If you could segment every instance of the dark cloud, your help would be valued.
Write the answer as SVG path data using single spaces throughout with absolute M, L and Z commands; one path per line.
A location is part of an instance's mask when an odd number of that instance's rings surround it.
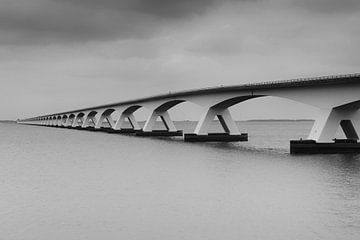
M 131 38 L 148 38 L 154 35 L 165 26 L 169 25 L 173 21 L 185 21 L 189 18 L 203 14 L 206 10 L 219 4 L 236 0 L 84 0 L 2 0 L 0 4 L 0 44 L 38 44 L 72 42 L 80 41 L 126 39 Z M 240 0 L 243 1 L 259 1 L 257 0 Z
M 184 17 L 195 14 L 200 14 L 204 12 L 207 8 L 211 6 L 215 3 L 222 1 L 216 0 L 100 0 L 89 0 L 85 1 L 81 0 L 53 0 L 56 2 L 63 2 L 80 5 L 86 7 L 101 9 L 115 9 L 121 11 L 127 11 L 140 12 L 146 14 L 152 15 L 161 18 L 179 18 Z
M 322 13 L 329 13 L 333 14 L 340 13 L 345 13 L 356 12 L 360 11 L 360 1 L 358 0 L 303 0 L 299 1 L 294 1 L 295 6 L 299 6 L 311 11 L 314 11 Z
M 360 0 L 303 0 L 299 1 L 293 0 L 0 0 L 0 44 L 26 45 L 94 41 L 102 41 L 122 39 L 144 39 L 153 37 L 165 28 L 171 28 L 171 23 L 186 21 L 192 18 L 200 16 L 208 11 L 226 3 L 237 4 L 244 2 L 267 2 L 266 6 L 286 3 L 286 10 L 299 11 L 297 7 L 320 13 L 349 13 L 360 10 Z M 209 48 L 218 49 L 217 45 L 210 44 Z
M 58 2 L 65 2 L 69 3 L 76 4 L 86 7 L 94 7 L 100 9 L 102 8 L 115 9 L 122 11 L 127 10 L 147 14 L 161 18 L 167 18 L 172 19 L 188 17 L 188 16 L 202 14 L 209 8 L 222 4 L 226 2 L 258 2 L 262 0 L 85 0 L 52 0 Z
M 73 5 L 43 0 L 28 0 L 27 4 L 14 5 L 12 4 L 1 3 L 0 12 L 0 44 L 33 44 L 58 43 L 75 41 L 106 40 L 119 38 L 123 39 L 130 38 L 141 38 L 148 37 L 156 32 L 156 24 L 151 17 L 129 12 L 112 11 L 109 9 L 91 9 Z

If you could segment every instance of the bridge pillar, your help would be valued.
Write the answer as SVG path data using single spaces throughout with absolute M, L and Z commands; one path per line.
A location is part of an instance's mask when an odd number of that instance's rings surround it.
M 168 132 L 169 131 L 177 131 L 177 130 L 172 120 L 171 119 L 169 114 L 168 111 L 160 111 L 162 112 L 157 111 L 153 111 L 151 115 L 148 118 L 144 126 L 143 131 L 146 132 L 151 132 L 153 129 L 157 120 L 159 116 L 160 117 Z
M 194 142 L 221 141 L 227 142 L 234 141 L 247 141 L 248 137 L 247 134 L 240 134 L 239 130 L 231 116 L 230 112 L 227 108 L 211 107 L 204 112 L 197 125 L 193 134 L 184 134 L 184 140 Z M 224 130 L 224 133 L 209 133 L 210 128 L 211 124 L 215 117 L 217 117 L 221 125 Z
M 74 128 L 79 127 L 81 127 L 83 124 L 84 120 L 84 116 L 83 115 L 81 116 L 75 116 L 75 117 L 71 126 Z
M 127 118 L 132 127 L 132 129 L 136 131 L 141 130 L 141 128 L 136 120 L 134 115 L 132 114 L 134 113 L 124 113 L 126 112 L 122 113 L 116 122 L 113 128 L 116 130 L 121 130 L 124 123 Z
M 73 125 L 72 124 L 72 118 L 68 117 L 65 122 L 64 125 L 66 127 Z
M 202 116 L 196 127 L 194 133 L 198 135 L 205 135 L 209 133 L 209 127 L 216 116 L 219 120 L 225 132 L 231 135 L 236 135 L 240 134 L 240 133 L 236 124 L 232 118 L 230 112 L 227 108 L 225 109 L 209 108 Z
M 62 126 L 62 118 L 58 118 L 57 123 L 58 128 L 59 127 Z
M 170 117 L 170 116 L 167 110 L 154 110 L 150 115 L 145 123 L 144 127 L 142 132 L 137 132 L 136 135 L 139 136 L 182 136 L 182 131 L 178 131 Z M 159 117 L 163 123 L 166 129 L 167 130 L 154 130 L 155 125 L 156 121 Z
M 65 127 L 66 127 L 68 121 L 68 117 L 64 118 L 63 119 L 62 117 L 60 126 Z
M 114 128 L 115 124 L 113 118 L 112 120 L 111 114 L 103 115 L 105 114 L 101 115 L 96 123 L 95 127 L 96 129 L 100 129 L 105 119 L 107 121 L 111 128 Z
M 349 153 L 360 152 L 360 143 L 358 143 L 359 137 L 357 132 L 352 122 L 358 118 L 358 108 L 352 107 L 348 107 L 346 106 L 328 109 L 321 109 L 319 116 L 315 121 L 307 140 L 290 140 L 290 153 L 294 154 L 301 153 L 309 154 L 314 153 Z M 333 139 L 340 125 L 347 139 Z
M 352 123 L 352 119 L 353 120 L 358 109 L 350 108 L 352 109 L 331 108 L 333 109 L 321 109 L 319 116 L 316 120 L 308 137 L 308 139 L 313 140 L 317 142 L 331 142 L 335 135 L 337 130 L 340 125 L 348 139 L 354 139 L 358 140 L 359 138 L 357 133 Z
M 56 118 L 54 118 L 53 122 L 53 126 L 56 127 L 57 125 L 58 119 Z
M 342 120 L 340 123 L 340 125 L 342 128 L 345 134 L 346 138 L 351 139 L 355 139 L 359 140 L 359 137 L 355 128 L 351 120 Z
M 89 114 L 85 119 L 83 122 L 82 126 L 80 127 L 85 128 L 90 127 L 90 123 L 92 122 L 95 128 L 97 122 L 95 114 L 91 114 L 91 115 Z

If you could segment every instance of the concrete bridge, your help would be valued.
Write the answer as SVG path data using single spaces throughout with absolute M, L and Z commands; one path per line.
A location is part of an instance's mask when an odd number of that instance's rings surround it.
M 247 140 L 247 135 L 241 134 L 232 117 L 228 108 L 251 99 L 269 96 L 273 96 L 293 100 L 319 108 L 319 114 L 307 139 L 317 143 L 331 143 L 337 130 L 341 126 L 347 138 L 357 142 L 359 138 L 354 124 L 355 120 L 360 120 L 359 110 L 360 104 L 360 74 L 330 76 L 277 81 L 209 88 L 178 92 L 103 105 L 34 117 L 17 121 L 18 123 L 61 127 L 91 129 L 102 129 L 104 122 L 108 123 L 107 131 L 120 132 L 134 132 L 138 135 L 149 136 L 159 135 L 166 136 L 173 136 L 182 135 L 182 131 L 177 130 L 168 112 L 168 110 L 183 102 L 191 102 L 203 107 L 203 113 L 193 133 L 185 135 L 185 141 L 236 141 Z M 134 116 L 134 112 L 141 108 L 147 108 L 151 113 L 148 117 L 143 128 L 140 127 Z M 226 133 L 209 134 L 210 123 L 217 117 Z M 154 131 L 155 121 L 160 117 L 166 128 L 166 131 Z M 132 129 L 124 129 L 124 123 L 126 119 L 131 123 Z M 113 120 L 114 112 L 118 112 L 119 117 Z

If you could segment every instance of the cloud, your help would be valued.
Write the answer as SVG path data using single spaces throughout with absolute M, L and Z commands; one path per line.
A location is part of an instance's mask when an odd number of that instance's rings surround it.
M 184 17 L 195 14 L 200 14 L 204 12 L 206 8 L 210 6 L 216 2 L 216 0 L 184 0 L 180 1 L 176 0 L 104 0 L 100 1 L 96 0 L 89 0 L 85 1 L 81 0 L 53 0 L 56 2 L 68 3 L 83 6 L 81 7 L 100 9 L 109 9 L 116 10 L 121 12 L 125 11 L 138 12 L 146 14 L 155 16 L 161 18 L 179 18 Z
M 359 12 L 360 10 L 360 1 L 358 0 L 303 0 L 299 1 L 293 1 L 293 4 L 311 11 L 322 13 L 336 14 L 343 13 L 350 13 Z
M 360 31 L 358 27 L 360 14 L 356 12 L 357 4 L 344 1 L 346 6 L 341 6 L 329 0 L 329 7 L 320 7 L 325 1 L 266 0 L 259 1 L 211 0 L 178 1 L 168 0 L 128 0 L 124 1 L 98 0 L 0 0 L 0 80 L 3 85 L 0 100 L 2 104 L 2 116 L 17 117 L 20 111 L 31 117 L 35 112 L 44 113 L 94 105 L 173 91 L 211 86 L 226 85 L 308 76 L 358 72 Z
M 192 15 L 203 14 L 208 9 L 217 5 L 220 5 L 226 2 L 257 2 L 262 0 L 101 0 L 103 1 L 95 0 L 89 0 L 85 1 L 81 0 L 54 0 L 52 1 L 70 3 L 80 5 L 84 7 L 90 7 L 98 9 L 115 9 L 121 11 L 126 11 L 139 12 L 150 15 L 160 18 L 170 19 L 185 18 Z
M 16 5 L 6 1 L 1 3 L 0 14 L 0 44 L 29 44 L 27 45 L 35 44 L 39 45 L 43 44 L 88 41 L 135 38 L 145 38 L 151 36 L 156 33 L 157 28 L 151 16 L 146 16 L 134 13 L 113 11 L 109 9 L 105 9 L 99 10 L 55 2 L 42 0 L 26 0 L 30 2 Z
M 93 41 L 104 41 L 122 39 L 135 39 L 150 38 L 154 36 L 165 27 L 176 21 L 187 21 L 189 18 L 198 16 L 205 13 L 207 9 L 223 4 L 225 1 L 215 0 L 100 0 L 86 0 L 88 1 L 79 0 L 2 0 L 0 4 L 0 44 L 23 45 L 37 45 L 59 43 Z M 234 1 L 232 0 L 226 0 L 225 2 Z

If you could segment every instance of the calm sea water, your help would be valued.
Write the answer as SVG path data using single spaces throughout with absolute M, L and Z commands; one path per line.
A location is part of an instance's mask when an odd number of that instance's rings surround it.
M 0 239 L 13 240 L 69 239 L 73 240 L 124 239 L 128 240 L 155 239 L 273 239 L 360 239 L 360 155 L 332 155 L 292 156 L 288 154 L 289 140 L 307 136 L 313 122 L 240 122 L 239 126 L 243 132 L 249 132 L 250 141 L 245 143 L 185 143 L 179 139 L 156 139 L 111 134 L 0 123 Z M 188 132 L 195 126 L 192 122 L 176 123 Z

